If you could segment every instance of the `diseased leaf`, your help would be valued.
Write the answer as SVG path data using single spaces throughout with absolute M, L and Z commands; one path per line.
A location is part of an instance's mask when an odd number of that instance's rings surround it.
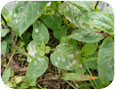
M 33 25 L 33 30 L 32 35 L 33 41 L 34 41 L 39 45 L 43 44 L 42 43 L 42 42 L 46 44 L 48 43 L 49 39 L 49 33 L 47 28 L 42 22 L 36 21 Z
M 6 41 L 2 41 L 1 44 L 1 55 L 5 55 L 7 51 L 7 42 Z
M 5 37 L 10 31 L 7 29 L 1 29 L 1 37 Z
M 82 65 L 79 58 L 79 50 L 77 50 L 77 48 L 72 45 L 71 45 L 67 43 L 62 43 L 56 47 L 56 49 L 53 54 L 52 53 L 50 58 L 52 63 L 52 64 L 59 68 L 66 70 L 74 70 L 78 68 L 82 68 Z
M 93 12 L 91 13 L 90 13 L 86 16 L 83 17 L 83 21 L 87 24 L 91 25 L 99 29 L 99 31 L 105 31 L 110 34 L 113 34 L 114 30 L 114 21 L 110 18 L 102 13 L 97 12 Z
M 104 38 L 104 36 L 99 33 L 97 33 L 95 29 L 88 28 L 84 29 L 86 28 L 80 28 L 82 29 L 78 29 L 74 30 L 74 31 L 69 37 L 76 40 L 83 42 L 90 43 L 94 43 L 98 42 Z
M 99 77 L 102 83 L 103 83 L 113 80 L 114 74 L 114 46 L 112 38 L 109 37 L 105 39 L 100 47 L 98 55 L 98 71 Z
M 28 69 L 26 75 L 25 80 L 33 80 L 34 78 L 38 78 L 39 77 L 47 70 L 48 66 L 48 58 L 45 56 L 42 57 L 40 56 L 36 57 L 32 58 L 34 59 L 29 63 Z
M 93 54 L 96 50 L 98 46 L 96 45 L 98 44 L 92 43 L 89 43 L 85 44 L 82 48 L 82 55 L 87 57 L 88 56 Z
M 80 10 L 75 6 L 72 4 L 68 2 L 63 2 L 65 3 L 60 4 L 58 8 L 58 10 L 62 16 L 63 14 L 67 20 L 68 20 L 77 27 L 79 26 L 79 21 L 80 17 L 82 14 Z
M 32 56 L 33 58 L 37 56 L 40 56 L 40 53 L 39 48 L 35 42 L 33 41 L 32 41 L 28 44 L 27 49 L 28 53 L 31 57 L 27 57 L 27 61 L 30 62 L 32 61 L 32 57 L 31 59 Z
M 60 30 L 61 29 L 62 19 L 60 15 L 58 14 L 55 14 L 51 15 L 46 15 L 41 17 L 41 19 L 47 26 L 49 28 L 53 30 Z
M 93 2 L 89 1 L 70 1 L 70 2 L 79 8 L 80 7 L 88 11 L 88 12 L 93 11 L 94 7 Z
M 2 80 L 5 84 L 8 83 L 11 73 L 11 69 L 9 68 L 3 73 L 2 78 Z
M 62 79 L 66 80 L 70 80 L 83 81 L 87 81 L 97 79 L 97 77 L 93 76 L 86 75 L 75 73 L 65 73 L 64 75 L 63 73 Z
M 38 1 L 40 2 L 32 1 L 34 2 L 28 1 L 30 2 L 26 1 L 25 2 L 21 1 L 23 2 L 18 2 L 18 5 L 17 3 L 13 10 L 12 19 L 11 23 L 13 24 L 11 26 L 13 30 L 18 36 L 22 37 L 20 36 L 28 29 L 31 24 L 34 24 L 32 23 L 36 21 L 34 20 L 36 20 L 42 15 L 44 11 L 44 6 L 49 2 Z

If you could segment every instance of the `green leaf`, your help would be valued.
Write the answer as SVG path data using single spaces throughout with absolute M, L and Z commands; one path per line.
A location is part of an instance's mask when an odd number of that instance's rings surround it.
M 85 57 L 82 59 L 84 63 L 85 64 L 86 64 L 88 68 L 93 69 L 97 69 L 98 63 L 97 64 L 98 60 L 98 52 L 95 52 L 95 53 L 85 58 Z
M 87 57 L 88 56 L 93 54 L 96 50 L 98 46 L 96 45 L 98 44 L 92 43 L 89 43 L 85 44 L 82 48 L 82 55 Z
M 80 10 L 75 6 L 72 4 L 68 2 L 63 2 L 65 3 L 60 4 L 58 8 L 58 10 L 60 14 L 65 16 L 65 18 L 77 27 L 79 26 L 79 21 L 80 17 L 82 14 Z
M 1 37 L 5 37 L 10 31 L 7 29 L 1 29 Z
M 1 44 L 1 55 L 5 55 L 7 51 L 7 42 L 6 41 L 2 41 Z
M 25 83 L 21 83 L 19 87 L 16 88 L 18 89 L 25 89 L 29 88 L 29 85 L 28 84 L 24 82 Z
M 33 59 L 29 64 L 28 69 L 26 74 L 26 78 L 24 79 L 29 80 L 33 80 L 34 78 L 38 78 L 39 77 L 47 70 L 48 66 L 48 58 L 44 56 L 43 57 L 39 56 L 34 58 Z
M 23 2 L 18 2 L 18 5 L 17 3 L 13 10 L 12 17 L 12 23 L 11 21 L 12 25 L 11 26 L 13 31 L 19 36 L 21 37 L 22 34 L 29 28 L 32 23 L 33 25 L 33 21 L 34 22 L 42 15 L 44 11 L 44 7 L 47 3 L 48 2 L 38 1 L 40 2 L 32 1 L 33 2 L 29 1 L 30 2 L 26 1 L 25 2 L 21 1 Z
M 50 47 L 48 46 L 46 46 L 46 53 L 49 53 L 50 51 Z
M 106 7 L 105 7 L 102 13 L 108 14 L 114 16 L 113 8 L 110 6 Z
M 65 73 L 64 75 L 63 73 L 62 79 L 66 80 L 70 80 L 83 81 L 87 81 L 95 79 L 97 79 L 97 77 L 93 76 L 86 75 L 75 73 Z
M 80 58 L 79 55 L 80 51 L 79 53 L 79 49 L 78 51 L 77 48 L 72 45 L 71 45 L 67 43 L 61 43 L 61 44 L 57 46 L 55 51 L 51 54 L 50 58 L 53 65 L 61 69 L 68 70 L 76 70 L 77 68 L 81 68 L 82 66 L 82 65 L 79 58 Z
M 49 28 L 53 30 L 60 30 L 61 29 L 62 19 L 60 15 L 58 14 L 55 14 L 51 15 L 47 15 L 43 16 L 40 18 L 47 26 Z
M 97 33 L 95 29 L 87 28 L 86 29 L 82 28 L 80 29 L 78 29 L 74 30 L 74 31 L 69 37 L 76 40 L 83 42 L 90 43 L 94 43 L 98 42 L 104 38 L 104 36 L 99 33 Z
M 103 83 L 113 80 L 114 74 L 114 44 L 112 38 L 109 37 L 105 39 L 101 45 L 99 50 L 98 57 L 98 71 L 99 77 L 102 83 Z
M 32 36 L 33 40 L 39 45 L 43 44 L 42 43 L 42 42 L 46 44 L 48 43 L 49 39 L 49 33 L 47 27 L 42 23 L 38 21 L 36 21 L 33 25 L 33 29 Z
M 113 20 L 107 16 L 102 13 L 97 12 L 94 12 L 90 13 L 86 16 L 85 16 L 82 18 L 85 23 L 93 26 L 99 29 L 99 31 L 105 31 L 110 34 L 113 34 L 114 30 L 114 20 Z
M 60 43 L 67 43 L 72 45 L 76 47 L 77 45 L 77 41 L 68 37 L 67 35 L 66 37 L 62 37 L 60 41 Z
M 11 20 L 11 15 L 12 11 L 9 12 L 7 9 L 8 8 L 3 7 L 2 12 L 2 14 L 8 25 L 9 25 L 9 23 Z
M 55 38 L 59 40 L 63 37 L 67 35 L 67 32 L 68 28 L 64 26 L 64 27 L 61 28 L 61 29 L 53 31 L 53 34 Z
M 79 8 L 80 7 L 88 11 L 89 12 L 93 11 L 94 7 L 93 2 L 89 1 L 70 1 L 70 2 Z
M 8 83 L 11 73 L 11 69 L 9 68 L 3 73 L 2 78 L 2 80 L 5 84 Z

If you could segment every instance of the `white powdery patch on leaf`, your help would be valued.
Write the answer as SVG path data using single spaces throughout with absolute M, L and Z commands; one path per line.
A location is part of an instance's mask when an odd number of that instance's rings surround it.
M 35 32 L 38 33 L 40 31 L 37 29 L 35 29 Z
M 72 64 L 77 64 L 77 62 L 78 61 L 74 60 L 73 59 Z
M 49 2 L 45 5 L 48 6 L 52 5 L 51 4 L 51 2 Z
M 58 62 L 55 62 L 55 65 L 58 65 Z
M 41 58 L 38 58 L 38 61 L 43 61 L 45 59 Z
M 76 55 L 80 54 L 79 53 L 79 51 L 76 51 Z
M 72 67 L 72 63 L 69 63 L 69 67 Z
M 27 59 L 29 63 L 30 62 L 33 61 L 29 58 Z
M 69 58 L 73 59 L 74 58 L 74 54 L 72 54 L 68 55 Z
M 82 68 L 82 64 L 80 64 L 79 67 Z
M 37 65 L 37 61 L 34 61 L 34 65 Z
M 58 61 L 60 61 L 60 57 L 57 57 Z
M 66 66 L 66 70 L 67 68 L 69 71 L 70 66 L 68 66 L 70 65 Z
M 67 60 L 63 59 L 62 58 L 62 62 L 65 62 Z
M 15 18 L 16 18 L 17 14 L 16 13 L 12 16 Z
M 28 54 L 32 56 L 35 56 L 36 52 L 37 52 L 34 46 L 33 45 L 33 49 L 30 45 L 29 48 Z

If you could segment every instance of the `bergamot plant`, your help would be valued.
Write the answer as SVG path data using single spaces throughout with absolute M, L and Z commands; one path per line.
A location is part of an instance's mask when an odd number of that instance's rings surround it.
M 40 81 L 48 81 L 44 77 L 48 72 L 52 73 L 52 76 L 57 75 L 60 77 L 56 78 L 50 78 L 59 82 L 60 79 L 59 85 L 61 85 L 61 82 L 64 82 L 63 86 L 55 87 L 58 88 L 75 88 L 75 89 L 79 88 L 83 89 L 96 88 L 103 88 L 107 86 L 112 82 L 114 75 L 114 17 L 113 12 L 111 6 L 105 7 L 102 11 L 97 7 L 105 3 L 100 1 L 95 4 L 95 2 L 87 1 L 22 1 L 18 1 L 12 6 L 13 10 L 8 11 L 4 6 L 1 13 L 1 57 L 2 70 L 1 68 L 2 78 L 3 82 L 8 86 L 17 89 L 22 89 L 26 88 L 30 89 L 35 88 L 50 88 L 49 83 L 47 87 L 45 84 Z M 46 78 L 49 79 L 49 76 Z

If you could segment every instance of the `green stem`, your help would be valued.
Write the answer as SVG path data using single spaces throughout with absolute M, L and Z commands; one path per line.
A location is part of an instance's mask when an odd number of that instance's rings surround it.
M 68 81 L 66 80 L 64 80 L 65 82 L 69 84 L 72 88 L 77 89 L 77 87 L 76 87 Z
M 96 90 L 96 88 L 97 86 L 95 81 L 93 80 L 89 80 L 89 81 Z M 83 64 L 85 66 L 85 70 L 86 68 L 88 72 L 92 77 L 92 74 L 86 64 L 81 60 Z
M 75 83 L 76 88 L 79 88 L 79 86 L 76 82 L 76 81 L 73 80 L 74 85 Z
M 88 73 L 92 76 L 93 76 L 91 72 L 87 66 L 86 64 L 86 67 L 88 71 Z M 96 87 L 97 89 L 97 84 L 95 80 L 91 80 L 95 83 L 94 84 Z

